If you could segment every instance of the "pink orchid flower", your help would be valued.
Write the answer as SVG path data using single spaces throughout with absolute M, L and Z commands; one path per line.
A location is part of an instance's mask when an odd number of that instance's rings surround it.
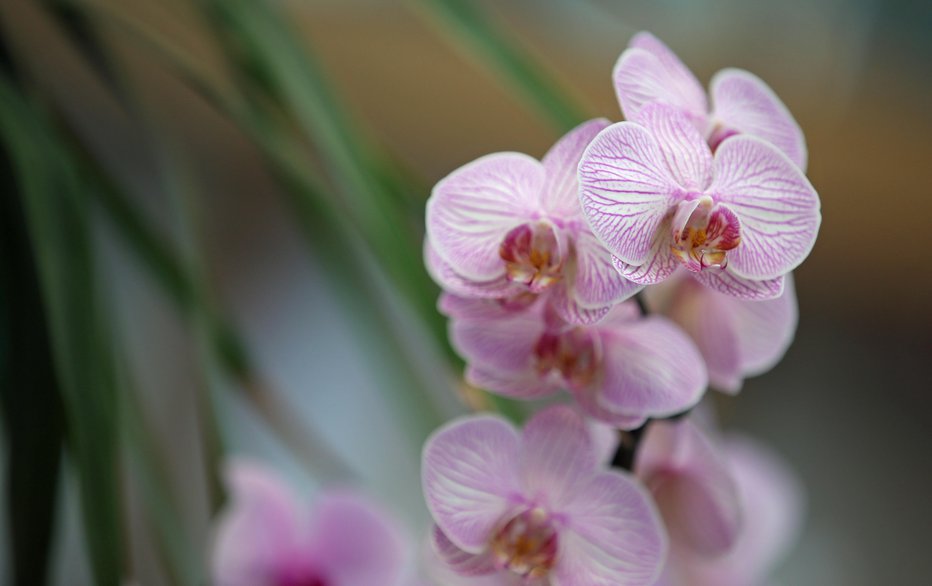
M 805 138 L 799 126 L 789 111 L 768 85 L 751 73 L 738 69 L 726 69 L 718 72 L 710 83 L 710 95 L 714 107 L 710 109 L 705 91 L 692 73 L 665 44 L 648 32 L 640 32 L 634 36 L 616 64 L 613 75 L 616 92 L 626 120 L 636 120 L 644 107 L 652 103 L 662 103 L 675 107 L 684 114 L 708 142 L 713 151 L 728 137 L 738 134 L 745 134 L 757 137 L 773 145 L 805 172 L 807 153 Z
M 694 340 L 707 366 L 711 386 L 722 392 L 737 394 L 745 378 L 761 374 L 769 370 L 782 358 L 793 339 L 798 321 L 798 309 L 792 275 L 787 275 L 783 292 L 776 299 L 761 301 L 748 301 L 734 298 L 706 288 L 683 271 L 664 283 L 646 290 L 645 297 L 652 311 L 657 311 L 673 320 Z
M 719 450 L 735 483 L 742 520 L 741 527 L 731 548 L 724 554 L 712 557 L 698 554 L 671 541 L 671 550 L 667 566 L 657 586 L 762 586 L 770 583 L 770 574 L 795 542 L 802 526 L 803 498 L 797 479 L 779 457 L 768 449 L 749 439 L 741 437 L 726 438 Z
M 629 586 L 654 584 L 665 559 L 666 539 L 657 513 L 645 490 L 625 473 L 604 468 L 583 418 L 567 406 L 555 406 L 537 413 L 520 432 L 501 418 L 486 415 L 465 417 L 445 425 L 428 439 L 422 457 L 422 482 L 427 505 L 437 527 L 433 542 L 438 554 L 458 575 L 510 574 L 522 579 L 519 583 L 530 586 Z M 511 576 L 502 585 L 515 583 Z
M 582 124 L 559 140 L 540 162 L 521 153 L 495 153 L 480 158 L 456 170 L 436 185 L 427 203 L 425 261 L 431 276 L 446 290 L 461 296 L 503 298 L 514 297 L 529 298 L 548 290 L 558 291 L 561 301 L 557 306 L 567 320 L 585 322 L 596 320 L 612 305 L 633 295 L 640 287 L 619 275 L 612 267 L 611 256 L 590 231 L 582 215 L 578 199 L 576 171 L 581 154 L 592 138 L 610 124 L 605 119 L 596 119 Z
M 821 220 L 819 196 L 799 168 L 772 145 L 749 135 L 734 136 L 721 144 L 714 154 L 687 117 L 669 106 L 655 103 L 641 108 L 635 121 L 618 123 L 606 128 L 588 146 L 579 165 L 580 194 L 583 210 L 595 235 L 612 251 L 615 267 L 628 279 L 644 284 L 656 284 L 668 278 L 678 266 L 688 269 L 702 284 L 734 297 L 759 300 L 777 297 L 782 292 L 784 276 L 800 264 L 812 250 Z
M 580 406 L 588 415 L 622 429 L 635 429 L 651 417 L 665 417 L 687 410 L 699 401 L 707 385 L 707 374 L 701 356 L 690 339 L 668 319 L 657 315 L 642 317 L 634 302 L 619 303 L 598 323 L 587 325 L 568 324 L 552 313 L 549 305 L 540 300 L 522 311 L 511 311 L 494 300 L 460 298 L 447 294 L 441 298 L 440 309 L 450 317 L 450 335 L 453 346 L 467 361 L 466 379 L 472 384 L 503 395 L 524 399 L 541 398 L 565 388 L 571 392 Z
M 253 463 L 235 462 L 228 469 L 227 478 L 231 499 L 217 523 L 211 563 L 212 583 L 218 586 L 345 586 L 400 585 L 405 563 L 404 543 L 399 532 L 388 517 L 365 498 L 350 492 L 338 491 L 321 494 L 310 508 L 299 501 L 284 482 L 271 471 Z

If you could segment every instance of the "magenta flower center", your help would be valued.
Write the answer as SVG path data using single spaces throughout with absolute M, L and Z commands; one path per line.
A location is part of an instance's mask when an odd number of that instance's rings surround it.
M 558 535 L 547 513 L 538 507 L 523 512 L 506 523 L 493 537 L 490 548 L 497 566 L 527 578 L 538 578 L 546 576 L 556 561 L 558 545 Z
M 600 364 L 599 350 L 592 334 L 583 328 L 577 327 L 560 332 L 546 332 L 539 338 L 534 350 L 537 370 L 543 376 L 554 371 L 560 374 L 568 386 L 574 389 L 581 389 L 590 385 L 596 378 Z
M 511 230 L 505 237 L 499 249 L 499 254 L 506 266 L 507 277 L 510 281 L 527 285 L 532 292 L 539 293 L 561 279 L 562 275 L 563 260 L 560 250 L 557 233 L 553 225 L 546 222 L 536 222 L 523 224 Z
M 317 572 L 308 569 L 303 563 L 292 567 L 280 573 L 275 581 L 275 586 L 327 586 L 327 581 Z
M 709 267 L 724 268 L 727 264 L 726 253 L 740 245 L 740 224 L 734 213 L 726 207 L 715 205 L 711 197 L 702 195 L 697 206 L 687 216 L 686 212 L 693 206 L 694 201 L 681 202 L 673 221 L 673 237 L 672 252 L 684 265 L 689 271 L 698 272 Z

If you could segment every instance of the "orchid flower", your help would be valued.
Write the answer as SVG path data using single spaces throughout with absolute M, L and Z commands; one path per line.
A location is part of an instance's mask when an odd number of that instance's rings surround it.
M 730 437 L 725 439 L 719 449 L 737 489 L 737 497 L 741 512 L 741 527 L 730 549 L 722 555 L 710 556 L 701 555 L 672 541 L 669 561 L 658 586 L 763 586 L 770 583 L 770 573 L 796 540 L 802 524 L 803 497 L 797 480 L 780 458 L 764 447 L 746 438 Z
M 657 513 L 645 490 L 624 472 L 603 468 L 584 419 L 568 406 L 554 406 L 537 413 L 520 432 L 501 418 L 485 415 L 465 417 L 449 423 L 433 434 L 425 444 L 422 461 L 422 483 L 427 505 L 436 525 L 433 544 L 438 554 L 459 575 L 511 574 L 527 586 L 629 586 L 654 584 L 665 559 L 666 539 Z M 514 584 L 511 575 L 501 585 Z
M 613 264 L 626 278 L 642 284 L 660 283 L 682 265 L 706 286 L 735 297 L 759 300 L 777 297 L 782 292 L 784 277 L 807 257 L 814 244 L 821 219 L 819 197 L 803 173 L 787 157 L 770 144 L 746 134 L 723 141 L 714 154 L 685 115 L 669 106 L 654 103 L 641 108 L 635 121 L 617 123 L 603 130 L 588 146 L 579 165 L 580 194 L 583 210 L 593 231 L 614 255 Z
M 718 72 L 710 83 L 711 110 L 704 90 L 693 74 L 665 44 L 648 32 L 640 32 L 634 36 L 614 67 L 613 77 L 616 93 L 626 119 L 635 121 L 644 107 L 652 103 L 663 103 L 674 107 L 684 114 L 708 142 L 713 151 L 728 137 L 738 134 L 747 134 L 769 142 L 784 153 L 797 166 L 805 172 L 807 153 L 805 138 L 799 126 L 789 111 L 768 85 L 751 73 L 738 69 L 726 69 Z
M 590 322 L 599 318 L 613 305 L 633 295 L 641 287 L 625 279 L 613 269 L 610 255 L 590 231 L 581 212 L 577 191 L 576 169 L 581 155 L 589 141 L 609 124 L 605 119 L 596 119 L 584 123 L 560 139 L 540 161 L 519 153 L 496 153 L 485 156 L 456 170 L 436 185 L 427 204 L 425 261 L 432 276 L 445 290 L 460 296 L 529 299 L 548 290 L 556 291 L 557 308 L 568 321 Z
M 311 508 L 299 501 L 286 484 L 272 472 L 252 463 L 234 462 L 227 471 L 231 500 L 218 520 L 212 555 L 212 583 L 218 586 L 345 586 L 400 585 L 405 563 L 403 541 L 398 530 L 386 515 L 363 497 L 346 491 L 336 491 L 319 495 Z
M 665 417 L 684 411 L 699 401 L 707 383 L 707 374 L 701 356 L 690 339 L 668 319 L 655 315 L 642 317 L 634 301 L 616 305 L 600 322 L 586 326 L 567 323 L 555 315 L 548 304 L 538 301 L 522 311 L 511 311 L 494 300 L 466 299 L 447 294 L 441 298 L 440 309 L 451 317 L 450 334 L 452 345 L 467 361 L 466 380 L 472 384 L 506 396 L 525 399 L 539 398 L 567 388 L 589 416 L 623 429 L 639 428 L 649 417 Z
M 769 370 L 782 358 L 793 339 L 798 321 L 798 309 L 792 275 L 787 275 L 783 293 L 775 299 L 763 301 L 747 301 L 731 297 L 702 286 L 685 272 L 681 272 L 662 284 L 645 290 L 645 297 L 651 309 L 669 317 L 693 339 L 702 355 L 708 369 L 710 384 L 716 389 L 734 395 L 740 390 L 744 378 L 761 374 Z

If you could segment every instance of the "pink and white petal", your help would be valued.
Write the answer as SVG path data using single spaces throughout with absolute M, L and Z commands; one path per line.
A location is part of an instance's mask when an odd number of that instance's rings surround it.
M 726 442 L 725 453 L 737 485 L 744 512 L 745 526 L 740 539 L 733 550 L 726 555 L 711 562 L 691 564 L 693 583 L 720 586 L 739 586 L 764 583 L 773 568 L 789 550 L 797 538 L 802 526 L 804 499 L 799 482 L 783 461 L 769 449 L 749 439 L 737 437 Z
M 737 488 L 730 469 L 715 447 L 689 420 L 675 422 L 657 421 L 649 427 L 642 441 L 636 462 L 635 473 L 649 488 L 662 515 L 674 549 L 683 549 L 700 556 L 715 557 L 724 554 L 734 546 L 742 528 L 741 508 Z
M 656 285 L 671 277 L 682 264 L 672 252 L 673 239 L 669 219 L 665 219 L 660 225 L 654 236 L 650 252 L 644 263 L 637 266 L 628 264 L 616 256 L 612 256 L 612 263 L 615 270 L 625 278 L 641 285 Z
M 539 161 L 521 153 L 495 153 L 480 158 L 456 170 L 436 184 L 427 203 L 426 219 L 427 235 L 440 257 L 465 279 L 479 282 L 496 280 L 504 273 L 504 265 L 499 255 L 499 248 L 506 234 L 513 228 L 533 218 L 540 209 L 540 195 L 544 180 L 544 170 Z
M 485 298 L 498 298 L 505 297 L 517 290 L 516 286 L 508 280 L 504 274 L 496 279 L 489 281 L 473 281 L 466 279 L 456 272 L 436 251 L 425 237 L 424 250 L 425 265 L 429 274 L 436 283 L 446 291 L 461 296 Z
M 532 400 L 551 396 L 560 390 L 563 385 L 562 380 L 557 376 L 540 376 L 536 371 L 529 369 L 522 372 L 517 372 L 489 369 L 469 364 L 466 369 L 465 376 L 466 381 L 473 386 L 516 399 Z
M 758 138 L 741 135 L 727 139 L 718 147 L 714 160 L 714 181 L 707 192 L 739 216 L 741 242 L 737 248 L 728 253 L 729 271 L 741 277 L 758 280 L 772 279 L 786 274 L 798 266 L 808 255 L 814 245 L 821 220 L 819 196 L 805 176 L 793 162 L 773 146 Z
M 611 124 L 607 119 L 599 118 L 582 123 L 560 138 L 541 160 L 545 171 L 545 178 L 542 194 L 542 206 L 548 216 L 565 221 L 582 216 L 579 201 L 577 171 L 580 159 L 587 146 L 596 135 Z
M 649 129 L 659 143 L 666 163 L 673 177 L 679 186 L 690 191 L 702 191 L 710 184 L 712 177 L 712 163 L 713 159 L 711 150 L 703 137 L 687 116 L 672 106 L 660 103 L 646 105 L 633 121 Z
M 792 341 L 795 334 L 798 321 L 798 307 L 792 274 L 787 274 L 783 293 L 775 299 L 759 302 L 735 300 L 732 311 L 741 357 L 741 366 L 744 376 L 756 376 L 769 370 L 781 360 Z
M 450 341 L 456 351 L 472 365 L 487 370 L 518 374 L 534 369 L 535 347 L 545 328 L 544 320 L 536 305 L 524 310 L 510 311 L 495 300 L 476 300 L 471 313 L 465 317 L 452 315 L 449 325 Z M 464 315 L 463 303 L 460 303 L 460 316 Z
M 396 521 L 363 496 L 346 491 L 332 491 L 319 496 L 313 510 L 311 526 L 311 552 L 319 572 L 326 576 L 328 586 L 363 586 L 376 583 L 388 586 L 399 586 L 405 571 L 407 553 L 405 543 Z
M 578 480 L 592 474 L 601 465 L 586 421 L 577 411 L 566 405 L 555 405 L 538 412 L 525 425 L 521 440 L 521 478 L 524 494 L 531 498 L 539 498 L 542 502 L 533 503 L 552 511 L 566 505 Z
M 633 120 L 644 106 L 657 102 L 672 105 L 690 116 L 698 128 L 704 127 L 708 109 L 708 104 L 704 89 L 692 73 L 665 44 L 648 32 L 640 32 L 634 36 L 614 67 L 613 79 L 617 96 L 626 120 Z
M 606 409 L 599 400 L 600 391 L 598 387 L 591 386 L 587 388 L 570 389 L 579 407 L 589 416 L 612 427 L 623 430 L 632 430 L 641 427 L 648 420 L 646 415 L 634 415 L 616 412 Z
M 597 460 L 600 464 L 609 465 L 618 447 L 620 440 L 616 428 L 603 422 L 591 418 L 587 423 L 594 449 L 597 455 Z
M 619 471 L 604 471 L 576 483 L 572 502 L 562 511 L 567 520 L 567 527 L 559 534 L 561 554 L 551 576 L 552 586 L 646 586 L 654 584 L 660 574 L 666 557 L 667 541 L 659 516 L 650 498 L 637 482 Z
M 679 188 L 670 174 L 657 141 L 645 127 L 629 122 L 621 122 L 608 127 L 592 141 L 582 157 L 579 168 L 580 197 L 583 213 L 592 231 L 607 248 L 626 263 L 640 265 L 647 260 L 656 231 L 674 202 L 674 194 Z
M 431 531 L 431 547 L 444 565 L 454 571 L 459 576 L 475 576 L 491 574 L 497 572 L 493 557 L 488 551 L 478 554 L 473 554 L 465 552 L 452 543 L 436 524 Z
M 704 270 L 698 273 L 692 273 L 692 277 L 704 285 L 718 292 L 734 298 L 752 301 L 762 301 L 777 298 L 784 290 L 785 277 L 781 276 L 774 279 L 760 280 L 753 280 L 740 277 L 732 273 L 728 269 L 718 270 L 713 268 Z
M 616 270 L 612 263 L 612 255 L 588 229 L 584 229 L 575 238 L 575 272 L 571 275 L 572 295 L 576 302 L 585 307 L 601 307 L 618 303 L 631 297 L 644 287 L 625 278 Z
M 422 457 L 422 484 L 427 506 L 436 524 L 457 547 L 469 553 L 477 554 L 483 551 L 494 528 L 510 506 L 509 499 L 519 490 L 518 459 L 520 436 L 512 426 L 500 418 L 491 416 L 472 416 L 457 419 L 448 423 L 432 434 L 425 444 Z
M 720 124 L 725 128 L 760 138 L 774 145 L 791 159 L 804 172 L 806 168 L 807 158 L 807 150 L 805 138 L 800 127 L 786 106 L 767 84 L 752 73 L 743 70 L 730 68 L 719 71 L 712 79 L 710 88 L 713 104 L 712 124 Z
M 708 381 L 705 365 L 694 344 L 683 331 L 665 317 L 650 316 L 621 327 L 600 329 L 604 355 L 602 388 L 598 398 L 600 405 L 608 410 L 633 416 L 663 417 L 679 413 L 695 405 L 701 398 Z
M 552 291 L 547 300 L 550 306 L 556 313 L 559 319 L 566 323 L 581 325 L 590 325 L 596 323 L 605 317 L 611 309 L 612 305 L 608 304 L 591 308 L 584 306 L 576 300 L 570 297 L 570 293 L 566 286 L 559 286 Z
M 753 302 L 735 299 L 703 286 L 694 278 L 684 278 L 679 282 L 666 310 L 666 315 L 678 324 L 693 339 L 704 359 L 708 370 L 710 383 L 715 389 L 732 394 L 738 393 L 741 387 L 743 376 L 741 350 L 734 313 L 730 309 L 740 304 L 760 304 L 768 302 Z

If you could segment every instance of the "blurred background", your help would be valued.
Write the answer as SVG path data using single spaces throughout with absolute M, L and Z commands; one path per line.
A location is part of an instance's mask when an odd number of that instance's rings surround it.
M 705 83 L 722 66 L 746 67 L 767 81 L 791 109 L 808 137 L 810 179 L 821 194 L 824 220 L 815 250 L 796 275 L 801 318 L 796 342 L 774 371 L 748 382 L 738 398 L 718 401 L 723 422 L 767 441 L 795 467 L 807 490 L 809 514 L 803 538 L 779 572 L 781 583 L 795 585 L 918 585 L 932 583 L 932 473 L 927 455 L 932 437 L 932 277 L 924 241 L 932 207 L 932 4 L 905 0 L 655 0 L 649 1 L 259 0 L 5 0 L 0 6 L 3 72 L 0 99 L 3 158 L 2 276 L 3 492 L 6 533 L 0 568 L 38 577 L 48 561 L 53 585 L 104 584 L 120 574 L 145 584 L 196 583 L 209 538 L 211 513 L 223 502 L 217 464 L 231 453 L 271 460 L 310 493 L 323 482 L 355 482 L 391 508 L 416 537 L 427 524 L 418 481 L 420 444 L 431 428 L 464 409 L 457 381 L 460 366 L 444 344 L 445 325 L 433 308 L 437 293 L 421 266 L 423 206 L 432 184 L 456 167 L 487 152 L 515 149 L 539 157 L 561 133 L 587 117 L 621 118 L 609 73 L 631 35 L 646 28 L 667 42 Z

